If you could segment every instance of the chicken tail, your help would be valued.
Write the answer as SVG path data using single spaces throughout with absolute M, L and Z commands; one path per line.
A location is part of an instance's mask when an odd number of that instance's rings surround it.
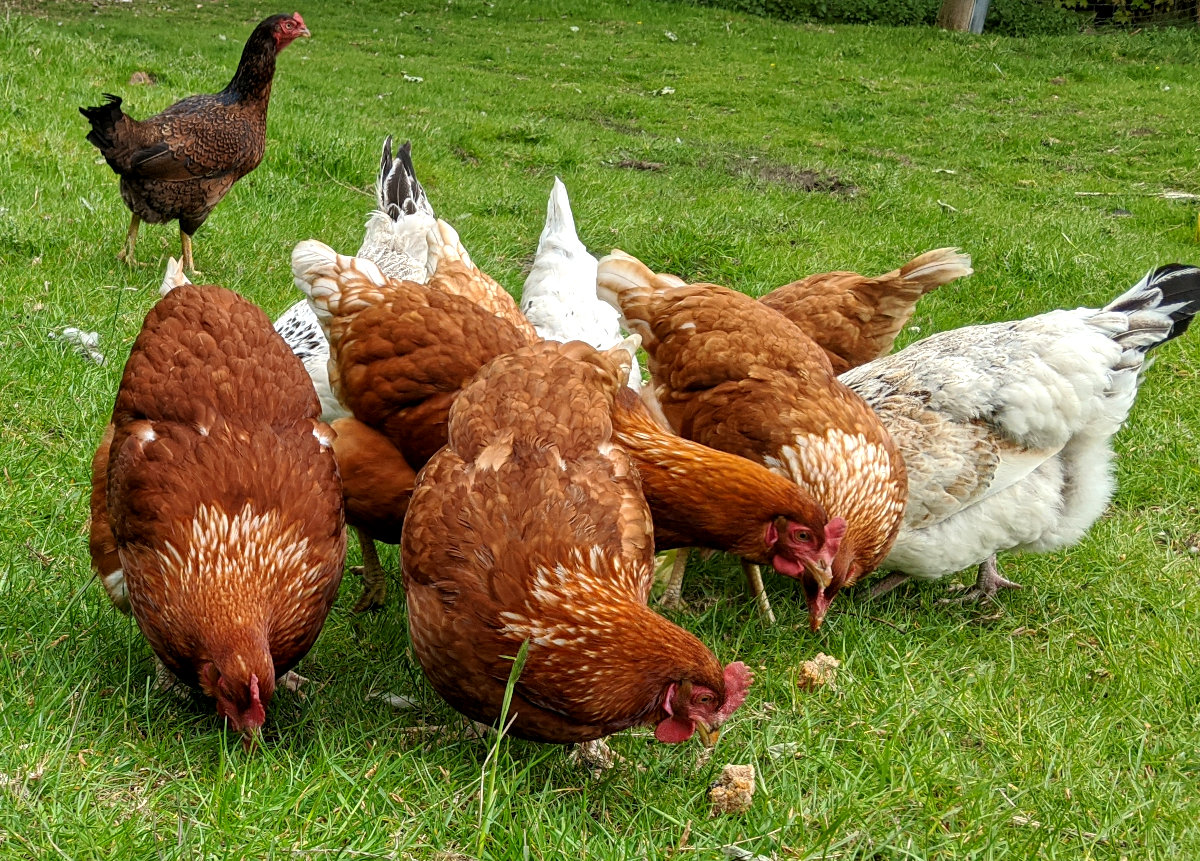
M 922 295 L 959 278 L 973 274 L 970 255 L 962 253 L 960 249 L 952 247 L 945 247 L 926 252 L 913 259 L 892 274 L 912 283 L 920 284 L 922 291 Z
M 539 243 L 539 247 L 554 237 L 559 245 L 578 242 L 578 238 L 568 195 L 565 186 L 556 175 L 548 202 L 546 219 Z
M 636 365 L 636 353 L 641 344 L 641 337 L 635 333 L 626 337 L 618 343 L 601 352 L 619 369 L 618 379 L 623 389 L 630 378 L 631 371 Z
M 649 323 L 651 315 L 651 301 L 655 292 L 658 276 L 640 260 L 618 249 L 614 250 L 599 261 L 597 275 L 597 294 L 599 298 L 616 308 L 626 320 Z
M 192 283 L 184 273 L 181 263 L 175 257 L 169 257 L 163 280 L 160 287 L 160 295 L 165 296 L 174 289 L 181 286 Z
M 376 207 L 366 223 L 364 238 L 356 256 L 372 260 L 388 277 L 425 283 L 433 269 L 428 266 L 429 244 L 428 233 L 434 219 L 432 208 L 422 186 L 416 178 L 411 157 L 411 142 L 406 141 L 393 158 L 392 139 L 389 135 L 384 141 L 376 189 Z
M 392 157 L 392 138 L 389 134 L 384 141 L 376 192 L 379 210 L 393 220 L 399 220 L 402 216 L 420 213 L 433 217 L 433 209 L 422 186 L 416 177 L 411 155 L 411 141 L 405 141 Z
M 351 315 L 380 302 L 384 296 L 381 289 L 388 281 L 378 267 L 368 259 L 340 255 L 327 245 L 317 240 L 305 240 L 296 245 L 292 254 L 292 270 L 296 286 L 305 294 L 325 333 L 329 338 L 329 324 L 333 317 Z
M 1157 268 L 1104 308 L 1103 312 L 1124 314 L 1127 319 L 1127 326 L 1113 337 L 1116 342 L 1127 348 L 1136 348 L 1142 353 L 1183 334 L 1188 328 L 1195 315 L 1200 312 L 1200 268 L 1176 263 Z
M 105 103 L 99 106 L 79 108 L 80 113 L 90 122 L 91 130 L 85 138 L 102 152 L 107 159 L 108 152 L 116 146 L 116 135 L 118 126 L 125 115 L 121 107 L 122 101 L 121 97 L 110 93 L 104 93 Z

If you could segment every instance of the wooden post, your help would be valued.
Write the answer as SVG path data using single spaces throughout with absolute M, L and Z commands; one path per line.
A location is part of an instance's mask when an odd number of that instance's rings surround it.
M 976 0 L 943 0 L 937 20 L 937 25 L 944 29 L 959 31 L 969 31 Z

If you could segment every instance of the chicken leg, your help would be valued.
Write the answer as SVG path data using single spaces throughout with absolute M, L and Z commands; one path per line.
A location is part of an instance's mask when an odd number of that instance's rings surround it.
M 967 588 L 962 595 L 954 598 L 942 598 L 939 603 L 959 603 L 993 601 L 1000 588 L 1007 588 L 1022 589 L 1022 585 L 1005 578 L 999 573 L 996 554 L 994 554 L 979 565 L 976 583 L 971 587 Z
M 192 240 L 190 235 L 184 232 L 182 228 L 180 229 L 181 247 L 181 266 L 183 270 L 191 273 L 193 277 L 202 277 L 202 273 L 196 270 L 194 264 L 192 248 Z
M 766 594 L 759 566 L 742 560 L 742 566 L 752 595 L 755 599 L 760 616 L 767 622 L 772 625 L 776 623 L 776 618 L 770 606 L 769 600 Z
M 869 599 L 875 599 L 885 595 L 907 582 L 911 579 L 910 575 L 898 572 L 888 576 L 874 585 L 871 589 L 869 595 Z
M 374 540 L 361 529 L 356 527 L 363 558 L 361 569 L 363 590 L 352 611 L 358 613 L 381 608 L 385 603 L 387 591 L 387 578 L 379 559 Z
M 131 221 L 127 233 L 126 239 L 122 249 L 118 252 L 117 259 L 131 266 L 137 265 L 134 256 L 134 250 L 141 220 L 137 214 L 132 214 Z
M 677 548 L 667 585 L 658 602 L 662 608 L 670 610 L 682 610 L 687 608 L 681 597 L 682 583 L 690 553 L 689 548 Z

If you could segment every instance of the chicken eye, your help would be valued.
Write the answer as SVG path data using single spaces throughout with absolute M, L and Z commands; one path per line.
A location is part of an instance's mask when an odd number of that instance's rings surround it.
M 697 698 L 697 702 L 702 705 L 710 705 L 713 701 L 713 697 L 708 694 L 703 694 Z
M 796 533 L 799 540 L 806 543 L 812 542 L 814 540 L 814 536 L 812 532 L 806 529 L 802 529 Z

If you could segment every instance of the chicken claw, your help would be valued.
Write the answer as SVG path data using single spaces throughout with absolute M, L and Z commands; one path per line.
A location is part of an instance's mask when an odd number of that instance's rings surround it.
M 360 597 L 352 609 L 355 614 L 379 609 L 384 606 L 387 593 L 387 578 L 379 559 L 374 540 L 361 530 L 356 530 L 360 541 L 363 559 L 363 564 L 359 569 L 364 587 Z
M 962 595 L 954 598 L 943 598 L 938 602 L 943 604 L 994 601 L 996 595 L 1001 588 L 1022 589 L 1022 585 L 1004 578 L 999 572 L 996 555 L 994 554 L 979 565 L 977 579 L 975 585 L 966 589 Z
M 664 609 L 676 611 L 686 610 L 686 605 L 681 596 L 682 583 L 690 553 L 688 548 L 677 548 L 666 588 L 658 600 L 658 605 Z
M 905 583 L 911 579 L 910 575 L 902 573 L 893 573 L 877 583 L 870 589 L 869 599 L 872 600 L 884 596 Z

